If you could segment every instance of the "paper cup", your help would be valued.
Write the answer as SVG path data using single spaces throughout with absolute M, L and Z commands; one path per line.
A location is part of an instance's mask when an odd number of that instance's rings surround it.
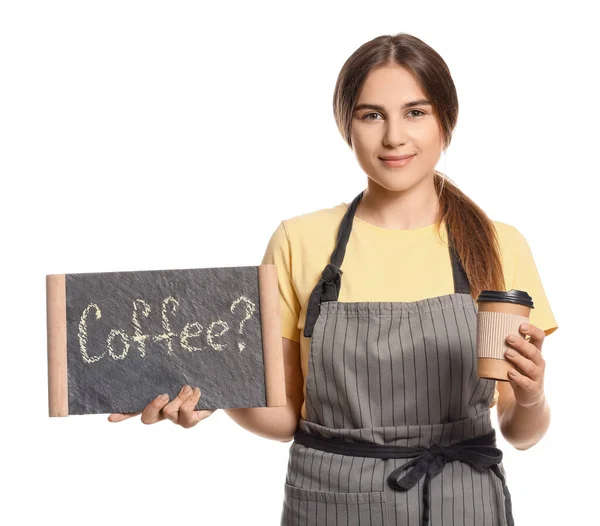
M 534 308 L 532 299 L 526 291 L 512 289 L 508 291 L 483 290 L 476 300 L 478 305 L 477 324 L 477 345 L 478 377 L 504 381 L 509 381 L 508 371 L 516 367 L 514 363 L 506 359 L 504 355 L 505 351 L 511 348 L 506 341 L 507 336 L 512 333 L 518 335 L 524 339 L 519 330 L 520 325 L 528 322 L 531 309 Z

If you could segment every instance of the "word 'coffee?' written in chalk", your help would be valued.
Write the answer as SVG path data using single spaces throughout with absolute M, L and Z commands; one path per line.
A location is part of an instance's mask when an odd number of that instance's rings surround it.
M 78 331 L 79 351 L 84 362 L 89 364 L 100 361 L 108 353 L 110 357 L 116 360 L 122 360 L 126 358 L 132 345 L 136 346 L 141 357 L 145 357 L 147 350 L 147 341 L 165 342 L 168 356 L 173 354 L 173 340 L 178 339 L 182 349 L 192 352 L 207 349 L 197 346 L 198 342 L 194 340 L 195 346 L 190 340 L 201 337 L 205 327 L 196 321 L 186 323 L 180 332 L 173 332 L 169 317 L 176 317 L 179 307 L 179 303 L 173 296 L 168 296 L 161 303 L 161 315 L 162 333 L 155 335 L 145 334 L 142 329 L 142 318 L 148 318 L 151 313 L 151 305 L 139 298 L 133 301 L 132 316 L 132 335 L 121 329 L 111 329 L 106 338 L 106 350 L 100 355 L 90 355 L 88 347 L 88 337 L 89 331 L 94 330 L 94 320 L 99 320 L 102 316 L 102 311 L 96 303 L 89 303 L 82 312 L 78 325 Z M 210 323 L 204 333 L 206 342 L 211 349 L 218 351 L 222 351 L 227 348 L 227 344 L 217 342 L 230 328 L 229 323 L 220 319 Z M 256 312 L 256 305 L 245 296 L 241 296 L 232 302 L 230 309 L 231 313 L 243 308 L 245 312 L 244 316 L 237 329 L 238 334 L 243 334 L 244 323 Z M 238 349 L 241 353 L 245 348 L 245 342 L 238 341 Z

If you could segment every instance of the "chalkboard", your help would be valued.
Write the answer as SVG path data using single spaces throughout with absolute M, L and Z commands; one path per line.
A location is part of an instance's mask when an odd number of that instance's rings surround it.
M 195 409 L 280 406 L 286 405 L 276 266 L 271 264 L 258 266 L 63 274 L 46 275 L 47 309 L 49 414 L 56 416 L 142 411 L 154 398 L 164 392 L 173 400 L 184 384 L 201 388 L 201 397 Z

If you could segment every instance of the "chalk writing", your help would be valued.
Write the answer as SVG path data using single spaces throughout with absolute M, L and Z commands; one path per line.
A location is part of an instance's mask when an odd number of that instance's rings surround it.
M 232 314 L 237 304 L 244 300 L 244 305 L 246 308 L 246 316 L 240 324 L 239 333 L 242 334 L 243 332 L 243 325 L 247 319 L 251 317 L 255 310 L 255 304 L 246 297 L 242 296 L 233 302 L 230 308 Z M 245 346 L 245 342 L 238 342 L 238 347 L 240 352 L 244 351 Z
M 200 347 L 195 347 L 188 344 L 188 339 L 194 337 L 200 336 L 203 328 L 202 325 L 197 322 L 193 322 L 191 323 L 187 323 L 180 334 L 180 339 L 182 347 L 188 351 L 191 352 L 203 349 Z M 190 327 L 197 327 L 197 332 L 193 333 L 189 331 Z
M 160 335 L 154 336 L 154 341 L 159 341 L 165 339 L 167 340 L 168 352 L 169 356 L 173 352 L 172 347 L 172 337 L 178 335 L 171 331 L 167 314 L 167 304 L 170 303 L 173 305 L 171 311 L 173 315 L 174 315 L 179 304 L 176 299 L 172 297 L 168 297 L 163 300 L 161 309 L 162 323 L 165 333 Z
M 79 323 L 78 330 L 78 337 L 80 345 L 80 352 L 85 363 L 93 363 L 100 360 L 106 353 L 106 350 L 102 355 L 90 357 L 87 352 L 87 317 L 90 310 L 94 307 L 96 314 L 96 320 L 101 319 L 101 312 L 98 306 L 92 303 L 85 308 Z
M 218 337 L 223 335 L 229 328 L 226 322 L 219 320 L 211 323 L 207 332 L 207 341 L 212 348 L 220 352 L 227 344 L 220 344 L 213 342 L 213 335 L 212 333 L 214 325 L 219 324 L 224 328 L 219 334 L 214 335 L 214 337 Z
M 134 328 L 134 332 L 133 341 L 138 344 L 138 346 L 141 356 L 144 357 L 146 348 L 145 343 L 146 339 L 150 337 L 149 335 L 144 335 L 141 331 L 141 327 L 138 316 L 138 303 L 141 303 L 143 306 L 142 315 L 147 318 L 151 312 L 150 305 L 143 300 L 137 298 L 133 303 L 133 308 L 132 323 Z
M 107 341 L 107 346 L 109 354 L 115 359 L 124 359 L 128 352 L 130 345 L 128 341 L 128 336 L 124 331 L 116 329 L 112 329 L 109 334 Z M 112 344 L 113 339 L 116 335 L 120 336 L 124 345 L 124 349 L 120 355 L 115 354 Z
M 173 332 L 168 315 L 175 317 L 180 304 L 173 296 L 169 296 L 162 301 L 161 308 L 161 322 L 164 333 L 152 336 L 142 332 L 140 317 L 148 318 L 151 312 L 151 306 L 145 301 L 139 298 L 133 301 L 132 321 L 133 333 L 131 340 L 137 347 L 141 357 L 146 357 L 146 340 L 151 337 L 153 341 L 166 341 L 167 355 L 173 354 L 173 339 L 178 338 L 183 349 L 189 352 L 204 350 L 204 348 L 192 345 L 189 340 L 201 336 L 204 328 L 199 322 L 187 322 L 180 333 Z M 130 338 L 125 330 L 114 328 L 110 330 L 106 340 L 106 349 L 102 354 L 95 356 L 90 356 L 88 350 L 88 319 L 90 311 L 94 309 L 96 321 L 100 319 L 102 315 L 101 310 L 96 303 L 91 303 L 83 310 L 78 326 L 78 336 L 80 353 L 84 362 L 89 364 L 97 362 L 107 354 L 115 360 L 124 360 L 127 356 L 131 347 Z M 227 343 L 218 343 L 216 340 L 224 335 L 230 329 L 229 324 L 225 321 L 218 319 L 210 324 L 206 332 L 206 341 L 212 350 L 221 351 L 227 348 Z M 250 319 L 256 310 L 256 305 L 245 296 L 241 296 L 232 303 L 230 310 L 233 314 L 238 304 L 242 303 L 245 309 L 245 318 L 240 322 L 238 333 L 243 335 L 243 327 L 245 322 Z M 241 353 L 245 348 L 245 342 L 238 342 L 238 348 Z M 120 343 L 119 349 L 116 348 L 118 339 Z

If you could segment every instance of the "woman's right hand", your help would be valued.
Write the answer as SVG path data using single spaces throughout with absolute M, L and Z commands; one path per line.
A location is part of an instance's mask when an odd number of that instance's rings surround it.
M 127 413 L 114 413 L 108 416 L 109 422 L 119 422 L 140 414 L 142 423 L 147 424 L 153 424 L 166 419 L 185 428 L 190 428 L 206 418 L 217 410 L 194 410 L 200 398 L 201 393 L 199 388 L 191 389 L 191 387 L 186 385 L 173 400 L 169 402 L 168 395 L 161 395 L 148 404 L 143 412 Z

